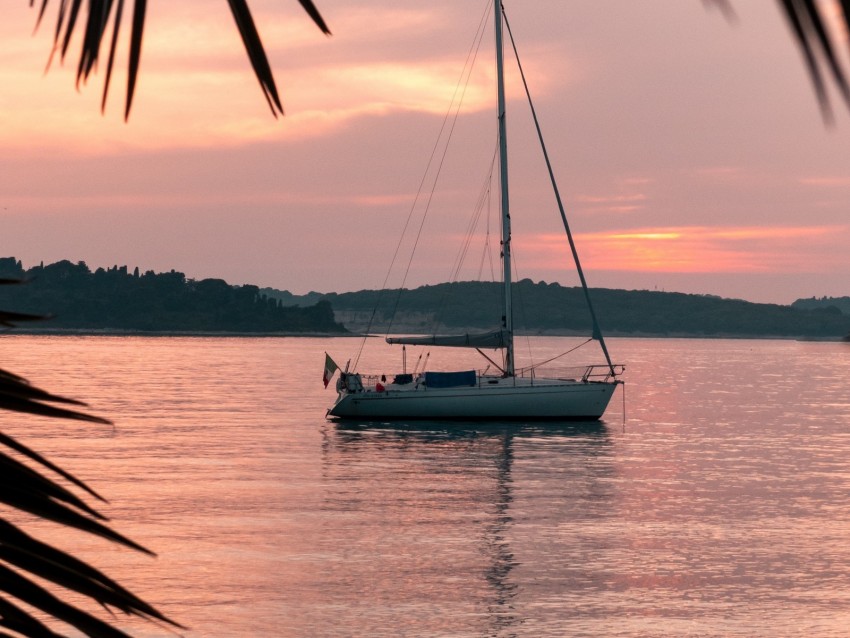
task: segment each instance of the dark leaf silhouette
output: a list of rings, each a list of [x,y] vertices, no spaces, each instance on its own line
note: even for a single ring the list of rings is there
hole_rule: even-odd
[[[727,20],[731,23],[737,22],[737,15],[731,3],[731,0],[703,0],[703,4],[708,7],[712,7],[718,9]]]
[[[58,49],[61,59],[65,59],[72,37],[79,27],[83,32],[83,41],[76,76],[77,83],[85,82],[97,67],[103,42],[110,28],[112,29],[108,47],[108,57],[101,108],[105,109],[124,10],[124,0],[60,0],[54,37],[54,45],[50,60]],[[283,108],[267,57],[248,5],[247,0],[228,0],[235,21],[256,77],[274,115],[283,114]],[[130,116],[140,66],[147,0],[132,0],[133,4],[125,111],[125,120]],[[323,33],[330,35],[330,30],[312,0],[299,0],[300,4]],[[50,0],[42,0],[39,10],[37,24],[41,23]],[[30,0],[30,7],[34,6],[34,0]]]
[[[12,327],[17,323],[25,321],[35,321],[45,319],[46,317],[39,315],[20,313],[8,311],[0,310],[0,326],[7,327]],[[24,283],[24,280],[20,279],[0,277],[0,285],[15,285]],[[2,381],[3,374],[9,375],[0,369],[0,385]]]
[[[28,321],[32,321],[44,319],[45,317],[37,315],[4,311],[0,310],[0,326],[9,327],[13,327],[17,322]]]
[[[834,118],[827,90],[827,83],[825,77],[831,76],[834,83],[846,103],[850,108],[850,85],[848,85],[847,76],[829,32],[828,23],[821,7],[813,0],[778,0],[802,53],[818,99],[824,120],[828,123],[832,123]],[[850,30],[850,1],[842,0],[837,7],[841,19],[846,28]]]
[[[87,636],[122,637],[127,634],[93,615],[65,602],[53,592],[30,579],[31,575],[58,588],[78,593],[108,609],[177,627],[181,626],[90,565],[32,537],[8,521],[0,517],[0,625],[20,636],[59,636],[29,610],[35,609],[73,627]],[[107,518],[49,474],[55,475],[99,500],[104,500],[83,482],[8,435],[0,433],[0,479],[0,504],[72,528],[83,531],[147,554],[153,553],[109,527]],[[0,409],[60,418],[110,424],[108,420],[55,404],[86,407],[82,402],[50,393],[34,386],[21,376],[0,369]],[[43,317],[0,310],[0,324],[9,325],[21,321],[39,319]],[[0,285],[19,284],[21,280],[0,277]]]
[[[827,90],[827,77],[831,77],[848,107],[850,107],[850,87],[844,67],[841,62],[831,36],[827,14],[823,7],[828,5],[836,10],[844,28],[850,30],[850,0],[842,0],[838,3],[823,2],[819,5],[816,0],[777,0],[780,11],[786,18],[795,40],[799,46],[808,72],[811,78],[824,120],[828,124],[833,123],[834,118]],[[735,22],[737,17],[730,0],[702,0],[706,6],[716,8],[731,22]]]
[[[182,627],[88,564],[35,539],[0,517],[0,626],[23,636],[60,636],[28,610],[35,609],[69,625],[88,636],[119,637],[127,635],[109,623],[69,604],[27,576],[32,575],[55,586],[79,593],[107,608],[176,627]],[[0,451],[0,502],[7,506],[65,526],[81,530],[144,553],[150,551],[110,528],[106,523],[108,519],[63,485],[30,465],[57,475],[97,499],[104,500],[81,481],[8,435],[0,433],[0,442],[8,451]],[[60,0],[49,65],[57,52],[64,62],[74,34],[82,30],[82,46],[76,73],[77,84],[84,83],[98,66],[103,42],[111,28],[101,109],[105,109],[124,11],[124,0]],[[0,369],[0,409],[43,416],[109,424],[108,420],[63,406],[86,406],[81,402],[50,393],[33,386],[25,378]],[[284,112],[267,57],[246,0],[228,0],[249,59],[273,114]],[[130,116],[140,66],[147,0],[134,0],[130,35],[125,120]],[[38,315],[0,310],[0,326],[12,327],[19,322],[44,319]],[[300,4],[324,33],[329,34],[329,29],[311,0],[299,0]],[[42,0],[38,11],[37,26],[42,22],[50,0]],[[0,285],[19,284],[20,280],[0,277]]]
[[[270,66],[248,6],[245,0],[228,0],[233,15],[256,76],[259,81],[265,97],[271,109],[272,114],[276,116],[278,112],[283,113],[283,109],[273,78]]]

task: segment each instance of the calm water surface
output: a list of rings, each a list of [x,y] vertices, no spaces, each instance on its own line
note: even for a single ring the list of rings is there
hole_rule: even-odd
[[[850,630],[850,347],[843,344],[760,341],[620,339],[609,343],[616,360],[626,363],[626,423],[619,389],[602,423],[557,425],[461,424],[453,431],[438,423],[367,428],[326,422],[324,415],[334,396],[319,383],[325,349],[341,362],[357,352],[358,339],[72,338],[5,336],[0,341],[2,367],[23,374],[38,385],[89,401],[94,412],[115,420],[115,428],[0,414],[0,427],[73,471],[111,500],[104,508],[119,530],[159,553],[156,560],[38,522],[30,530],[86,557],[188,627],[188,637],[275,636],[605,636],[846,636]],[[397,364],[398,352],[369,344],[362,364]],[[537,338],[526,344],[532,353],[569,348],[570,339]],[[171,635],[153,626],[129,621],[125,627],[139,637]]]

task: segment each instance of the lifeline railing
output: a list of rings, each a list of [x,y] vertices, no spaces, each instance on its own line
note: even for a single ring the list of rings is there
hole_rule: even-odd
[[[624,373],[625,366],[621,365],[608,366],[607,364],[593,364],[595,365],[560,367],[533,367],[523,368],[516,371],[516,377],[529,378],[533,381],[537,378],[544,378],[564,380],[580,380],[584,382],[593,381],[607,381]]]
[[[608,381],[622,374],[626,367],[622,365],[614,365],[613,369],[606,364],[596,364],[583,366],[545,367],[546,368],[529,367],[516,370],[515,378],[530,378],[532,385],[537,378],[555,379],[566,381],[579,381],[583,382],[596,381]],[[378,389],[391,385],[398,390],[402,388],[392,383],[398,375],[392,374],[372,374],[366,375],[360,374],[362,389],[369,391],[382,391]],[[423,374],[413,376],[411,381],[403,385],[412,390],[421,383]],[[479,386],[486,377],[485,371],[478,371],[476,376]],[[499,377],[491,376],[495,379]]]

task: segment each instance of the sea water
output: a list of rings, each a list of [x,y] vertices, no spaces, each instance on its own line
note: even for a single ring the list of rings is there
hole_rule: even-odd
[[[321,384],[325,350],[341,364],[358,354],[360,339],[266,338],[66,337],[3,336],[2,367],[27,377],[39,387],[87,401],[92,412],[115,421],[115,427],[0,413],[0,427],[82,478],[110,501],[100,507],[117,530],[158,553],[156,559],[4,510],[27,530],[92,562],[185,626],[188,637],[282,636],[600,636],[846,636],[850,620],[850,345],[762,340],[610,339],[614,362],[627,364],[625,379],[601,422],[549,424],[337,424],[324,419],[335,393]],[[577,345],[568,338],[531,338],[518,345],[519,356],[537,360]],[[361,363],[399,372],[401,352],[369,339]],[[135,636],[168,636],[167,629],[118,616],[115,622]],[[433,352],[428,369],[465,368],[467,354]],[[419,357],[408,352],[409,370]]]

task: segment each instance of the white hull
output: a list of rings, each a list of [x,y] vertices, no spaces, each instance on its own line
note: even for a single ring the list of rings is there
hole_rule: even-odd
[[[470,387],[397,389],[389,388],[382,392],[375,391],[341,392],[336,404],[329,410],[329,416],[341,418],[374,419],[476,419],[510,420],[529,419],[595,420],[602,416],[619,382],[536,380],[532,383],[524,380],[507,379]]]

